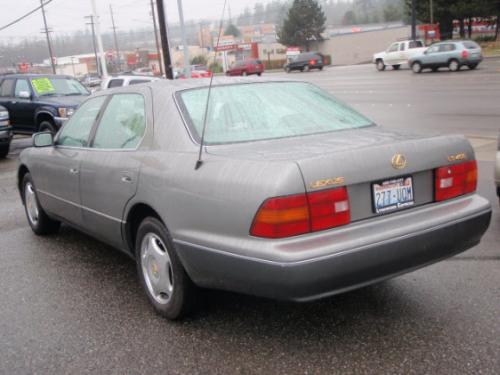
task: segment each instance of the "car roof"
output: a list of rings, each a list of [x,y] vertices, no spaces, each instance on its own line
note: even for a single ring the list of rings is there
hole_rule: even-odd
[[[0,75],[0,77],[5,78],[37,78],[41,77],[56,78],[64,78],[73,79],[75,78],[67,75],[41,74],[30,74],[32,73],[26,74],[17,74]]]
[[[117,76],[111,76],[107,77],[111,80],[112,79],[124,79],[124,80],[128,79],[130,80],[137,79],[154,80],[159,79],[159,77],[150,76],[142,75],[119,75]]]

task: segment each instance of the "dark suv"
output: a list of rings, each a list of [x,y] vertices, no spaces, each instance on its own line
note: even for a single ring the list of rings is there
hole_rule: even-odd
[[[49,131],[53,134],[57,132],[65,119],[69,118],[82,101],[91,93],[72,77],[61,75],[37,75],[15,74],[17,75],[0,76],[0,105],[6,107],[9,113],[11,124],[15,133],[22,133],[29,134],[40,131]]]
[[[7,109],[0,105],[0,159],[5,158],[9,152],[10,144],[12,137],[12,132],[11,127],[9,123],[9,115]]]
[[[308,71],[312,69],[317,69],[322,70],[325,62],[325,58],[322,54],[315,52],[308,52],[299,54],[295,57],[284,66],[285,71],[289,73],[293,70]]]

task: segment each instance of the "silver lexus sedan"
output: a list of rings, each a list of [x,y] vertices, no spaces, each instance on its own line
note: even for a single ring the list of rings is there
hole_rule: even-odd
[[[312,84],[288,80],[217,78],[208,98],[208,80],[163,81],[100,92],[86,100],[54,138],[46,132],[33,135],[33,147],[21,152],[18,181],[29,224],[37,235],[54,234],[64,222],[127,253],[136,261],[139,278],[152,305],[161,315],[173,319],[183,316],[195,303],[198,287],[217,288],[284,300],[307,301],[341,293],[408,272],[462,252],[478,244],[491,219],[490,203],[476,193],[477,167],[472,147],[462,136],[428,136],[383,129]]]

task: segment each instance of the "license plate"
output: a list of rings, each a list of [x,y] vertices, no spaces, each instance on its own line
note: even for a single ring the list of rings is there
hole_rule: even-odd
[[[372,186],[374,213],[383,213],[400,209],[414,205],[414,198],[412,177],[402,177],[400,178],[384,181],[380,183],[374,183]]]

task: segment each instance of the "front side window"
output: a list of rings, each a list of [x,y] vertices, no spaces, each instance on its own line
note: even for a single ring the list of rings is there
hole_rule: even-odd
[[[399,43],[395,43],[393,44],[389,47],[389,48],[387,52],[394,52],[398,51]]]
[[[0,96],[3,97],[10,97],[12,94],[14,84],[14,80],[12,79],[5,79],[2,83],[0,89]]]
[[[434,53],[438,52],[439,48],[440,48],[439,45],[435,45],[433,46],[432,46],[427,49],[427,53]]]
[[[89,100],[82,105],[73,115],[63,127],[58,137],[57,145],[72,147],[87,147],[90,133],[95,122],[99,114],[99,112],[107,96],[100,96]]]
[[[311,84],[299,82],[271,82],[263,83],[229,85],[213,87],[210,96],[205,139],[206,144],[219,144],[262,140],[306,135],[358,128],[373,125],[370,120],[340,102],[328,93]],[[176,94],[182,109],[185,113],[193,134],[199,139],[202,132],[208,88],[184,90]]]
[[[31,92],[28,81],[24,79],[19,79],[16,81],[15,92],[15,96],[18,97],[19,97],[21,92],[27,92],[31,94]]]
[[[145,112],[145,102],[143,96],[138,94],[117,94],[112,97],[108,104],[99,124],[93,143],[93,148],[112,149],[132,149],[137,147],[144,134],[146,125]]]

